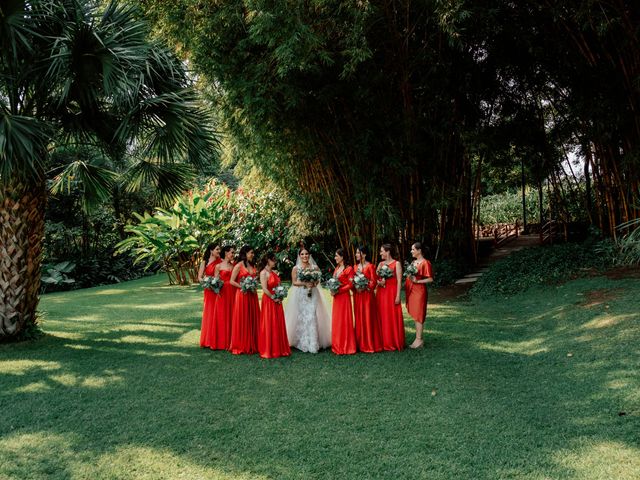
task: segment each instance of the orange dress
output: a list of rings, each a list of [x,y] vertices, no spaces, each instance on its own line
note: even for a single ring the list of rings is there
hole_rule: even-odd
[[[208,341],[208,345],[211,349],[218,350],[226,350],[229,348],[231,335],[231,322],[233,311],[233,307],[237,288],[230,284],[232,270],[224,270],[220,269],[219,276],[224,284],[218,296],[213,317],[212,325],[209,330]]]
[[[233,310],[231,333],[230,350],[232,354],[252,354],[257,353],[258,349],[257,341],[258,333],[258,324],[260,315],[259,300],[256,292],[250,293],[244,293],[237,287]],[[253,275],[241,264],[236,281],[239,283],[245,278],[249,276],[255,276],[255,271]]]
[[[283,307],[281,303],[277,303],[266,295],[263,294],[258,339],[258,349],[259,353],[262,358],[276,358],[284,356],[289,356],[291,352],[287,335],[284,313]],[[274,288],[281,283],[279,276],[275,273],[271,271],[267,284],[269,292],[273,294]]]
[[[415,284],[408,277],[405,282],[406,304],[407,311],[412,318],[417,322],[424,323],[426,315],[427,309],[428,293],[426,284]],[[427,278],[433,278],[431,263],[427,260],[423,260],[417,267],[418,272],[416,276],[417,281]]]
[[[392,278],[386,279],[385,287],[378,287],[376,294],[377,305],[382,327],[382,341],[384,350],[403,350],[405,345],[405,335],[402,309],[400,304],[395,304],[396,295],[398,283],[395,274]],[[397,266],[397,261],[393,260],[388,266],[395,273]]]
[[[373,264],[369,263],[363,267],[361,271],[369,281],[369,290],[365,291],[358,291],[354,289],[354,302],[355,332],[358,351],[370,353],[379,352],[382,350],[382,338],[380,320],[377,312],[376,301],[374,293],[376,278],[375,268]]]
[[[212,290],[204,289],[204,302],[201,326],[200,347],[209,347],[208,338],[210,328],[213,321],[213,316],[218,296]],[[214,276],[215,268],[222,260],[219,258],[205,266],[204,275],[209,277]]]
[[[351,280],[354,274],[353,270],[350,266],[346,266],[337,278],[341,285],[337,293],[333,296],[332,319],[332,352],[339,355],[356,354],[356,345],[351,298],[350,291],[352,287]],[[333,275],[336,276],[337,268]]]

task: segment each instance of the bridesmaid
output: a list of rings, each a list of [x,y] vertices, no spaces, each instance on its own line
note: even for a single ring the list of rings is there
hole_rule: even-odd
[[[208,341],[208,345],[211,349],[218,350],[229,350],[231,334],[231,320],[233,312],[233,307],[236,293],[236,289],[230,282],[231,277],[234,266],[233,261],[235,252],[233,246],[226,246],[221,249],[222,262],[216,266],[215,272],[215,276],[221,279],[224,283],[218,295],[213,316],[212,326],[209,331]]]
[[[356,273],[361,273],[370,281],[366,290],[359,290],[354,287],[354,300],[355,332],[358,351],[369,353],[380,352],[382,349],[382,342],[380,320],[377,312],[376,301],[374,293],[376,282],[376,278],[375,267],[367,260],[368,250],[365,246],[359,246],[356,252],[356,259],[357,263],[355,267]]]
[[[378,313],[381,319],[382,329],[382,341],[384,350],[403,350],[405,345],[405,335],[402,309],[400,301],[400,295],[402,279],[402,268],[399,262],[392,258],[390,244],[382,244],[380,251],[382,259],[378,266],[378,272],[384,264],[396,275],[388,279],[379,278],[377,283],[378,287],[376,295]]]
[[[204,303],[201,327],[200,346],[205,347],[210,346],[207,341],[209,332],[213,319],[213,315],[218,296],[212,291],[208,289],[204,289]],[[220,246],[213,244],[209,244],[206,248],[203,257],[203,261],[201,262],[198,274],[198,281],[201,282],[205,276],[213,277],[217,265],[221,262],[220,255]]]
[[[251,276],[255,278],[256,274],[256,270],[253,264],[254,255],[254,251],[252,247],[245,245],[240,249],[239,259],[232,272],[230,280],[231,285],[237,288],[234,304],[232,318],[230,349],[232,354],[252,354],[257,353],[258,349],[257,343],[258,329],[258,325],[260,313],[258,297],[256,292],[244,293],[241,290],[241,286],[240,282],[245,278]]]
[[[423,247],[421,243],[417,242],[412,245],[411,252],[414,259],[413,264],[417,269],[416,275],[406,279],[405,285],[406,301],[406,305],[408,313],[415,321],[416,333],[416,337],[410,348],[416,349],[424,346],[423,335],[423,324],[426,318],[428,294],[426,284],[433,282],[433,274],[430,262],[423,257]]]
[[[352,287],[351,280],[353,277],[353,269],[349,266],[345,265],[345,251],[341,248],[336,251],[335,255],[336,267],[334,271],[333,277],[339,280],[341,286],[337,292],[330,292],[333,296],[332,321],[332,352],[339,355],[356,354],[356,344],[353,320],[352,305],[350,291]]]
[[[276,258],[274,253],[270,252],[265,257],[265,265],[260,274],[260,281],[263,291],[258,340],[258,349],[259,353],[262,358],[276,358],[284,356],[289,356],[291,352],[287,335],[282,299],[274,300],[273,295],[274,290],[281,282],[280,278],[273,270],[276,264]]]

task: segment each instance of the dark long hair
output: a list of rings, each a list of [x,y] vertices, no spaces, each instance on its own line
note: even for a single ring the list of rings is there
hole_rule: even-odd
[[[361,255],[365,255],[365,261],[370,256],[369,251],[369,249],[364,245],[358,245],[357,248],[358,251],[360,251]]]
[[[429,247],[425,246],[420,242],[414,242],[413,245],[417,250],[420,250],[424,258],[426,259],[430,256],[430,252]]]
[[[335,253],[342,257],[343,258],[343,262],[345,266],[348,265],[348,256],[346,252],[343,248],[338,248]]]
[[[263,270],[267,265],[269,260],[271,260],[275,262],[277,262],[276,254],[271,251],[268,251],[262,258],[259,265],[259,270]]]
[[[212,251],[218,246],[218,244],[212,243],[208,244],[204,251],[203,258],[205,265],[208,261]]]
[[[221,248],[221,258],[225,258],[227,252],[228,252],[234,248],[232,245],[226,245]]]
[[[394,254],[392,245],[388,243],[386,243],[381,245],[381,248],[387,252],[389,252],[393,258],[394,255],[392,254]]]
[[[247,253],[254,249],[249,245],[244,245],[241,249],[239,255],[239,257],[238,261],[243,263],[246,269],[249,265],[254,266],[254,265],[253,261],[248,261],[247,258]]]

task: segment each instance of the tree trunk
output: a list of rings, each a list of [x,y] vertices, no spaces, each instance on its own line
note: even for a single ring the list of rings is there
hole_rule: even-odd
[[[12,184],[0,187],[0,340],[18,336],[27,326],[36,324],[37,318],[36,311],[39,299],[42,250],[44,235],[44,217],[46,198],[46,190],[44,184],[28,186]]]

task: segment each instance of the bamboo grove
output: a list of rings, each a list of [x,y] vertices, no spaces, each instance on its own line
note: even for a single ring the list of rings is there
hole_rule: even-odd
[[[562,1],[507,2],[499,1],[378,0],[232,1],[141,0],[161,35],[171,39],[207,82],[229,133],[237,161],[251,164],[264,175],[277,181],[318,220],[333,225],[343,247],[362,241],[375,246],[384,240],[399,241],[404,252],[412,240],[421,239],[445,255],[473,256],[473,222],[477,216],[484,178],[493,167],[523,169],[527,183],[541,190],[544,183],[552,196],[562,195],[560,177],[567,146],[577,147],[585,158],[586,189],[578,201],[586,209],[593,224],[612,236],[620,223],[637,217],[640,77],[639,10],[638,2]]]

